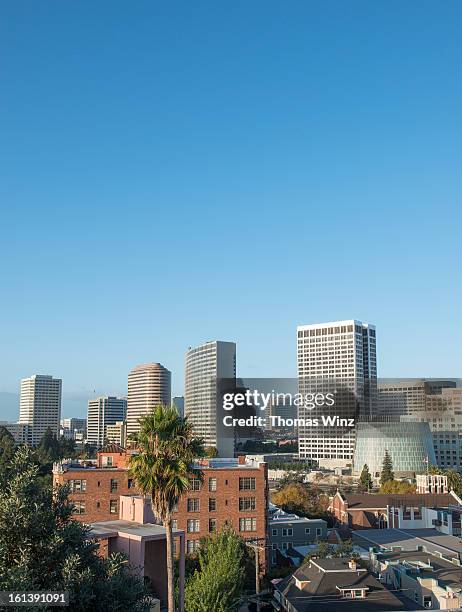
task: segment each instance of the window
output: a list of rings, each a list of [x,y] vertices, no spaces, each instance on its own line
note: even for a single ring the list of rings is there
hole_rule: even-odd
[[[285,551],[286,550],[292,547],[293,543],[291,542],[284,542],[282,543],[282,547]]]
[[[241,532],[245,532],[256,531],[256,518],[251,517],[253,518],[240,518],[239,521],[239,529]]]
[[[215,492],[217,489],[217,479],[215,478],[209,478],[209,491],[211,492]]]
[[[214,498],[209,498],[209,511],[216,511],[216,499]]]
[[[187,540],[186,546],[186,550],[187,554],[193,554],[196,552],[199,547],[199,541],[197,540]]]
[[[175,519],[173,519],[172,522],[172,529],[178,529],[178,521]]]
[[[311,529],[308,527],[309,528],[305,528],[305,534],[309,535],[311,533]]]
[[[190,478],[189,481],[189,489],[193,491],[199,491],[201,487],[201,482],[199,478]]]
[[[217,523],[216,519],[209,519],[209,532],[214,533],[212,532],[216,532],[216,523]]]
[[[365,591],[358,589],[353,589],[349,590],[342,590],[342,594],[343,598],[349,598],[347,599],[358,598],[365,598]]]
[[[174,512],[178,512],[178,502],[176,502],[173,507],[172,510]]]
[[[190,512],[199,512],[200,508],[200,502],[199,498],[188,498],[187,503],[187,511]]]
[[[316,534],[317,536],[321,536],[322,534],[322,528],[318,527],[316,529]]]
[[[254,497],[245,497],[243,498],[239,498],[239,511],[255,510],[256,508],[256,498]]]
[[[187,531],[188,533],[192,533],[199,532],[200,530],[200,523],[199,519],[188,519],[187,524]]]
[[[283,537],[288,536],[292,536],[293,534],[293,529],[291,528],[283,528],[282,531],[282,535]]]
[[[243,478],[239,478],[239,490],[256,490],[256,478],[254,477],[241,477]]]
[[[111,456],[103,456],[102,459],[102,466],[105,467],[112,467],[113,465],[113,457]]]
[[[134,483],[133,479],[129,478],[128,481],[128,489],[130,489],[134,487]]]
[[[423,604],[424,608],[432,608],[432,597],[430,596],[425,596],[424,594],[423,599]]]
[[[117,491],[118,487],[118,480],[116,479],[111,479],[110,482],[110,491],[111,493],[115,493]]]
[[[80,515],[85,513],[85,501],[83,500],[77,500],[73,502],[74,504],[74,513]]]
[[[278,530],[276,529],[272,529],[272,536],[277,536],[278,534]]]
[[[116,500],[110,500],[110,514],[117,514],[118,509],[117,511],[118,501]]]
[[[100,501],[96,502],[96,507],[99,508],[100,508],[100,502],[98,502]]]
[[[69,480],[69,484],[70,490],[71,493],[82,492],[82,493],[86,492],[86,480],[76,479],[77,480],[71,479],[73,480]]]

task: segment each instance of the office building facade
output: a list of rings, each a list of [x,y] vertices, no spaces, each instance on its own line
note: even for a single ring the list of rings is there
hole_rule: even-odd
[[[139,418],[151,412],[156,406],[160,405],[171,406],[171,372],[159,363],[152,363],[137,366],[130,371],[128,378],[127,417],[127,436],[138,431],[139,431]]]
[[[337,396],[333,414],[370,418],[374,411],[377,376],[376,345],[376,326],[356,320],[340,321],[297,326],[297,368],[300,393],[305,393],[312,390],[341,391]],[[351,464],[353,456],[355,440],[354,428],[348,431],[336,431],[331,427],[299,427],[299,455],[303,458],[315,459],[320,465],[327,467],[341,467]],[[313,414],[307,408],[299,408],[299,417],[307,419]]]
[[[20,389],[20,405],[19,424],[28,424],[28,443],[34,446],[39,444],[46,431],[49,427],[53,434],[58,435],[60,426],[61,410],[62,380],[54,378],[48,375],[35,375],[21,380]]]
[[[108,427],[116,424],[118,422],[125,420],[127,408],[127,399],[110,396],[101,396],[88,401],[87,426],[87,442],[102,448],[108,438]]]
[[[192,425],[196,434],[204,439],[205,445],[216,447],[220,457],[234,456],[234,439],[231,430],[225,430],[217,400],[218,396],[218,381],[221,379],[234,380],[236,375],[236,346],[235,342],[211,341],[194,348],[189,348],[186,354],[185,369],[185,414]]]

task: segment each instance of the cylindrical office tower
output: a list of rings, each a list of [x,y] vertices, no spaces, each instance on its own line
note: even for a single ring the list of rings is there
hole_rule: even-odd
[[[171,372],[159,363],[151,363],[137,366],[131,370],[128,376],[127,418],[127,435],[139,431],[139,418],[144,415],[150,413],[159,403],[170,407],[171,401]]]

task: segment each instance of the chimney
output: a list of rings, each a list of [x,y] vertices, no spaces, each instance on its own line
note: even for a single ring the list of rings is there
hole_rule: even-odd
[[[354,570],[358,569],[357,568],[357,564],[355,560],[354,559],[350,559],[348,563],[348,565],[349,569]]]

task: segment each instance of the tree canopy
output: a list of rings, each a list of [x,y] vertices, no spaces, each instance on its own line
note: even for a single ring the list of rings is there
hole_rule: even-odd
[[[72,519],[73,506],[67,497],[67,489],[63,486],[54,491],[38,483],[39,466],[34,462],[33,451],[24,446],[19,446],[9,464],[9,479],[0,490],[0,590],[31,591],[37,590],[69,591],[70,609],[79,612],[93,611],[106,612],[131,610],[139,611],[148,609],[147,594],[142,578],[131,574],[125,557],[119,554],[103,559],[97,554],[98,544],[92,542],[88,526]]]
[[[244,549],[245,545],[240,537],[229,527],[225,526],[220,532],[202,540],[198,555],[199,567],[187,581],[185,592],[185,606],[186,612],[228,612],[237,608],[237,604],[242,592],[244,581]]]
[[[327,518],[327,508],[329,504],[329,500],[328,496],[315,487],[295,481],[289,483],[273,494],[272,501],[285,511],[293,513],[310,518]]]

